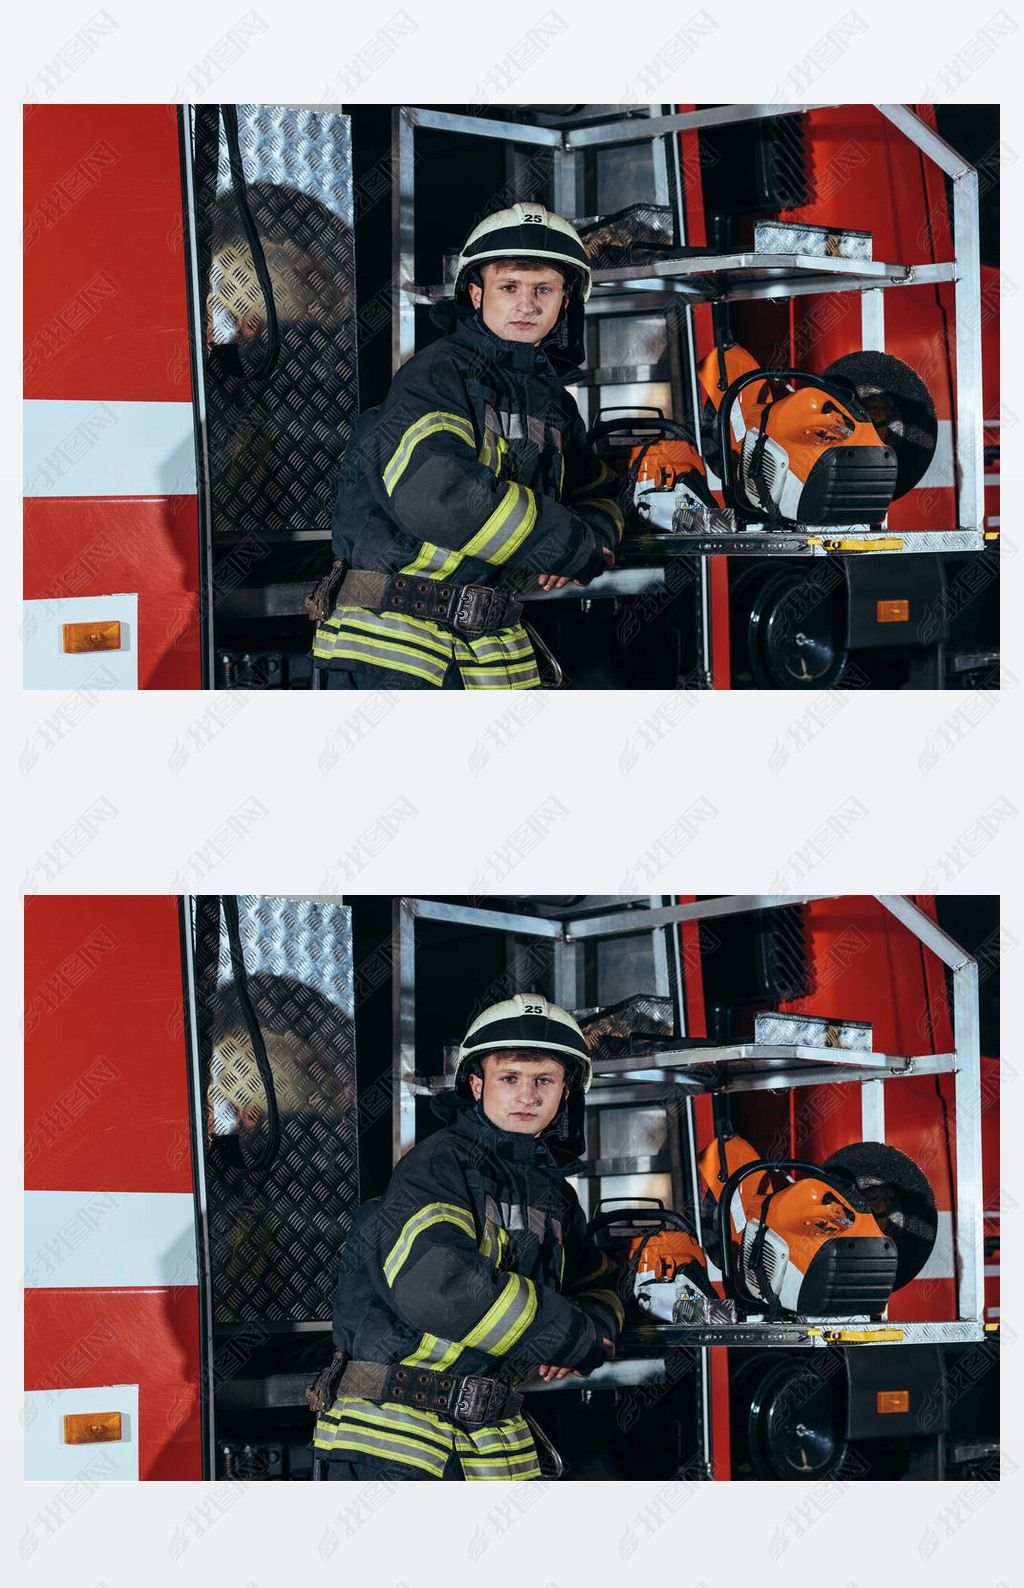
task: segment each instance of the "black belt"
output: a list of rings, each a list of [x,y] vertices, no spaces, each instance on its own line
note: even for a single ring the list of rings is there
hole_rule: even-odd
[[[523,606],[506,592],[489,586],[453,583],[405,574],[391,574],[366,570],[349,570],[335,597],[338,602],[381,612],[397,612],[445,624],[458,633],[473,637],[496,632],[519,621]]]
[[[418,1366],[394,1365],[364,1361],[348,1361],[342,1379],[339,1393],[369,1400],[396,1402],[417,1409],[439,1412],[457,1422],[475,1425],[491,1423],[514,1416],[520,1411],[524,1397],[508,1385],[495,1379],[473,1375],[457,1376]]]

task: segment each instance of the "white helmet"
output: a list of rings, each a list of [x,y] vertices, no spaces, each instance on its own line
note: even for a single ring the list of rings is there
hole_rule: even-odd
[[[535,202],[518,202],[489,216],[474,228],[464,246],[458,262],[455,289],[456,299],[465,289],[465,277],[471,268],[495,259],[510,258],[534,259],[565,270],[571,281],[574,277],[579,281],[583,301],[587,301],[591,288],[591,273],[584,246],[575,229],[561,217]]]
[[[565,1066],[570,1085],[576,1080],[584,1092],[590,1087],[592,1067],[585,1037],[576,1022],[568,1013],[539,994],[519,994],[488,1007],[473,1021],[460,1047],[455,1077],[456,1088],[464,1086],[475,1061],[489,1052],[508,1049],[549,1054]]]

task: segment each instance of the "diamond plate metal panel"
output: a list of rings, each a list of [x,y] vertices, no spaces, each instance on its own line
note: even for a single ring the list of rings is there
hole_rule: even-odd
[[[838,1020],[833,1021],[821,1017],[772,1012],[758,1012],[754,1016],[755,1043],[831,1048],[872,1052],[872,1027],[870,1023]]]
[[[754,223],[754,251],[760,253],[778,255],[794,255],[798,254],[872,260],[872,233],[865,231],[843,230],[829,227],[769,221]]]
[[[206,293],[206,324],[203,345],[214,537],[231,531],[261,538],[329,526],[340,459],[357,406],[352,156],[349,118],[313,110],[255,105],[237,106],[240,144],[249,203],[271,278],[280,334],[279,362],[266,379],[245,379],[259,365],[267,347],[267,309],[244,231],[229,168],[227,141],[216,105],[196,108],[196,199],[200,278]]]
[[[214,1323],[329,1321],[339,1253],[358,1194],[353,968],[350,910],[320,902],[261,897],[239,898],[240,933],[251,1001],[266,1045],[280,1118],[281,1138],[277,1157],[265,1171],[254,1169],[268,1134],[268,1099],[242,1015],[219,898],[197,900],[196,919],[197,995],[206,1113],[205,1136]]]

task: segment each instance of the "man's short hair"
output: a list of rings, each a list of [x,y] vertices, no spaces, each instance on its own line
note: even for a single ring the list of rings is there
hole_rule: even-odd
[[[505,1048],[489,1050],[479,1055],[479,1062],[489,1059],[500,1060],[517,1059],[532,1062],[550,1061],[562,1068],[563,1074],[567,1073],[567,1064],[559,1054],[546,1051],[517,1047],[513,1045]]]
[[[467,274],[466,280],[478,285],[482,284],[482,271],[489,265],[499,268],[512,268],[524,270],[537,270],[552,269],[562,277],[563,285],[568,286],[568,272],[562,269],[559,264],[536,257],[510,256],[505,258],[489,259],[483,261]]]

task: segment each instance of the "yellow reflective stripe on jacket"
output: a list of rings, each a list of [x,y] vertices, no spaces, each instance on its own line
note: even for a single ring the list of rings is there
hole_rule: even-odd
[[[457,1343],[427,1334],[423,1335],[417,1347],[401,1361],[406,1365],[428,1364],[435,1369],[447,1368],[453,1365],[465,1350],[472,1348],[485,1351],[494,1356],[507,1355],[532,1322],[537,1310],[536,1288],[531,1282],[511,1273],[498,1298],[481,1320]]]
[[[416,1348],[401,1359],[402,1365],[428,1365],[433,1367],[446,1356],[452,1348],[452,1342],[425,1333]]]
[[[464,1348],[461,1342],[453,1342],[439,1341],[439,1348],[444,1345],[446,1349],[430,1364],[437,1371],[444,1371],[456,1364],[463,1354]]]
[[[601,1252],[599,1264],[594,1268],[577,1276],[574,1282],[574,1287],[587,1284],[605,1275],[610,1275],[616,1271],[617,1265],[605,1254]]]
[[[467,1348],[475,1348],[496,1356],[508,1354],[521,1336],[527,1330],[537,1311],[537,1296],[535,1284],[511,1272],[497,1299],[476,1326],[463,1337],[462,1345]]]
[[[603,512],[611,519],[616,529],[617,536],[621,539],[624,527],[624,520],[617,498],[594,494],[601,487],[616,480],[615,471],[598,460],[598,472],[594,477],[583,484],[576,487],[571,496],[570,503],[573,508],[587,507]]]
[[[457,1426],[428,1411],[415,1410],[389,1402],[379,1404],[352,1397],[342,1397],[317,1421],[313,1442],[319,1453],[341,1459],[399,1462],[441,1479],[450,1453],[457,1454],[467,1481],[527,1480],[540,1478],[540,1467],[530,1429],[521,1415],[478,1428]]]
[[[602,1287],[600,1281],[616,1272],[617,1265],[603,1252],[597,1266],[586,1273],[576,1277],[569,1291],[572,1300],[578,1301],[585,1296],[595,1300],[607,1307],[614,1315],[621,1330],[625,1320],[625,1310],[614,1284]]]
[[[624,526],[624,519],[617,502],[611,498],[590,497],[582,501],[577,500],[572,505],[577,508],[585,507],[603,512],[612,522],[616,530],[617,537],[621,539]]]
[[[404,1365],[429,1365],[434,1371],[443,1371],[452,1366],[464,1352],[464,1345],[460,1342],[453,1342],[424,1333],[419,1344],[412,1353],[401,1359]]]
[[[417,1237],[438,1223],[450,1223],[461,1229],[475,1241],[476,1233],[472,1217],[468,1211],[456,1205],[438,1202],[424,1205],[406,1222],[394,1246],[384,1261],[383,1271],[388,1284],[392,1287]]]
[[[399,572],[408,575],[422,574],[435,579],[443,578],[442,570],[449,559],[456,555],[448,548],[437,546],[429,542],[424,542],[419,553],[412,561],[402,567]]]
[[[505,1254],[509,1244],[509,1235],[504,1226],[488,1217],[485,1221],[484,1234],[479,1245],[479,1250],[482,1256],[493,1256],[495,1268],[500,1271],[503,1267]]]
[[[488,518],[477,533],[462,549],[463,555],[479,558],[490,563],[500,565],[506,562],[528,536],[536,523],[537,511],[534,491],[514,483],[509,483],[505,500]]]
[[[615,471],[597,458],[597,473],[587,480],[577,485],[573,493],[573,500],[578,500],[596,487],[600,486],[616,478]]]
[[[473,557],[497,565],[505,563],[534,527],[536,520],[536,503],[533,491],[509,481],[498,505],[480,528],[465,545],[450,554],[433,577],[449,578],[467,557]]]
[[[472,426],[469,420],[457,414],[441,411],[433,411],[422,416],[405,431],[394,453],[384,469],[382,479],[388,494],[392,495],[411,458],[416,445],[432,434],[444,431],[452,433],[472,447],[475,447],[475,438]]]
[[[578,1301],[585,1297],[589,1297],[606,1306],[614,1315],[621,1330],[625,1320],[625,1314],[624,1307],[615,1291],[597,1289],[579,1290],[573,1289],[571,1300]]]

